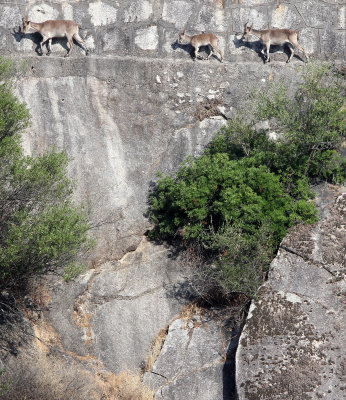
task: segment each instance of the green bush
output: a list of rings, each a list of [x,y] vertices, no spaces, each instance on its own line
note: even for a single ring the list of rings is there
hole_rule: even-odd
[[[314,205],[302,199],[298,203],[286,191],[278,176],[271,172],[263,165],[257,167],[251,166],[242,160],[230,160],[227,153],[216,154],[206,154],[195,160],[189,159],[182,167],[174,178],[168,176],[159,180],[151,199],[151,219],[155,224],[155,228],[150,234],[155,237],[168,238],[174,236],[179,230],[183,231],[184,238],[201,240],[211,228],[216,231],[226,224],[235,224],[247,234],[254,234],[263,222],[267,223],[278,241],[282,239],[288,227],[299,221],[316,222],[316,210]]]
[[[79,253],[87,249],[92,244],[87,234],[89,227],[86,213],[83,207],[75,206],[72,201],[73,184],[67,177],[67,166],[68,160],[65,153],[53,151],[38,157],[24,156],[19,135],[20,131],[29,124],[30,118],[26,106],[13,95],[11,81],[15,73],[15,69],[11,70],[13,63],[0,58],[0,75],[3,79],[0,85],[0,106],[7,105],[0,112],[0,287],[10,287],[32,274],[49,270],[58,270],[73,264]]]
[[[240,292],[253,296],[269,266],[270,262],[289,227],[299,222],[312,223],[317,221],[317,211],[312,199],[314,195],[309,185],[323,179],[337,184],[344,181],[346,161],[338,154],[345,137],[345,83],[325,66],[308,66],[292,99],[283,85],[273,86],[268,92],[254,95],[254,120],[239,116],[229,121],[210,144],[202,156],[196,159],[190,158],[182,165],[175,177],[160,177],[150,197],[149,216],[156,226],[149,234],[152,238],[169,239],[182,237],[187,245],[197,241],[205,250],[206,259],[211,255],[214,262],[203,267],[204,287],[210,287],[205,280],[210,280],[225,294],[229,292]],[[267,131],[255,129],[259,120],[270,120],[280,134],[276,141],[270,139]]]
[[[346,178],[345,159],[341,158],[338,152],[346,136],[345,122],[346,118],[345,83],[344,79],[332,72],[327,65],[308,65],[302,76],[302,80],[292,99],[287,95],[287,91],[283,85],[273,86],[268,93],[258,95],[257,107],[255,118],[262,120],[273,118],[283,135],[276,145],[275,157],[271,160],[271,169],[275,169],[278,173],[292,174],[296,177],[305,176],[314,181],[318,179],[327,180],[334,183],[342,183]]]
[[[273,244],[272,231],[266,224],[261,225],[255,233],[250,235],[244,233],[242,229],[237,226],[228,224],[221,227],[217,232],[211,231],[203,242],[204,248],[210,251],[214,254],[212,266],[208,263],[202,264],[195,275],[194,286],[197,293],[205,300],[212,302],[216,292],[219,298],[221,297],[226,298],[229,293],[245,294],[252,297],[256,294],[257,289],[264,279],[267,273],[270,263],[274,257],[276,248]]]
[[[20,69],[12,60],[4,58],[0,56],[0,140],[7,136],[15,134],[28,126],[30,119],[30,115],[26,105],[20,102],[13,93],[12,89],[13,83],[13,77],[20,74]]]

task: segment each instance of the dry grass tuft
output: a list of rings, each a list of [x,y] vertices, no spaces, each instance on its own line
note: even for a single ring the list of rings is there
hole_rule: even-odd
[[[186,321],[192,320],[197,316],[203,316],[206,312],[206,310],[198,305],[196,302],[192,302],[184,307],[180,314],[180,318],[181,318]]]
[[[168,329],[169,325],[165,328],[160,330],[158,334],[152,343],[150,353],[147,359],[145,367],[145,372],[149,372],[152,371],[154,365],[161,352],[162,348],[168,332]]]
[[[0,376],[0,394],[1,400],[96,400],[154,400],[154,391],[144,386],[141,381],[141,377],[129,371],[125,371],[117,375],[114,374],[98,376],[86,370],[82,370],[75,365],[68,366],[60,360],[56,360],[41,357],[35,363],[17,359],[16,365],[8,366]]]
[[[15,365],[6,366],[4,373],[0,377],[0,387],[6,385],[6,390],[2,392],[1,400],[64,400],[68,399],[79,400],[100,400],[100,391],[93,388],[91,383],[92,377],[90,373],[86,371],[79,371],[74,368],[48,358],[40,357],[35,363],[31,361],[17,359]]]
[[[154,400],[154,391],[146,387],[142,384],[140,376],[135,374],[130,371],[124,371],[117,375],[111,375],[105,379],[104,386],[105,386],[103,395],[102,396],[102,400]]]

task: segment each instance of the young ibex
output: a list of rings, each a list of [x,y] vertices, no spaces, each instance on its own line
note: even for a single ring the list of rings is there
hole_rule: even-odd
[[[294,47],[296,47],[303,52],[306,58],[306,62],[308,62],[308,56],[303,47],[299,45],[298,41],[298,35],[295,30],[287,29],[277,29],[257,30],[253,29],[253,24],[248,27],[246,22],[244,25],[244,31],[242,39],[248,40],[249,35],[253,35],[260,39],[261,44],[266,47],[266,62],[270,62],[270,55],[269,53],[271,45],[283,45],[287,43],[291,53],[287,61],[289,64],[294,54]],[[262,47],[261,53],[264,54],[264,50]]]
[[[51,55],[51,46],[52,38],[59,38],[66,37],[68,41],[69,45],[69,49],[65,56],[65,58],[69,56],[72,50],[73,46],[73,39],[74,39],[85,48],[86,54],[88,56],[89,51],[85,42],[79,35],[79,28],[78,24],[73,21],[69,20],[48,20],[44,22],[40,23],[36,23],[29,21],[27,17],[22,19],[23,23],[23,34],[27,34],[30,29],[34,32],[38,32],[42,35],[42,40],[40,43],[41,56],[43,53],[42,45],[48,40],[48,44],[47,46],[48,50],[47,55]]]
[[[223,56],[221,50],[217,47],[218,41],[217,36],[211,33],[204,33],[191,36],[186,35],[184,30],[179,36],[179,44],[191,44],[194,48],[195,59],[202,58],[198,54],[199,48],[202,46],[207,46],[209,50],[209,54],[207,58],[208,60],[213,53],[214,55],[214,49],[220,54],[221,58],[221,62],[223,62]],[[182,42],[185,41],[185,43]]]

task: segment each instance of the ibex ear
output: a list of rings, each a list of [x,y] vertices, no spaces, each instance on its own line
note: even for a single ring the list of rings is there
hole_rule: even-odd
[[[253,27],[253,22],[250,27],[251,30]]]
[[[186,29],[184,29],[182,34],[185,35]]]
[[[248,20],[244,25],[244,29],[246,29],[248,22]]]

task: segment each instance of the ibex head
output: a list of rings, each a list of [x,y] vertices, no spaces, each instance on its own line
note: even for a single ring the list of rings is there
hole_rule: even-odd
[[[244,25],[244,30],[242,38],[242,40],[247,40],[249,35],[250,35],[253,28],[253,24],[250,25],[252,26],[247,26],[248,22],[247,21]]]
[[[23,25],[22,30],[23,34],[26,34],[30,28],[31,27],[30,20],[29,22],[28,17],[24,17],[26,18],[22,18]]]
[[[181,44],[182,44],[185,38],[185,34],[186,30],[184,28],[184,30],[179,36],[178,43]]]

